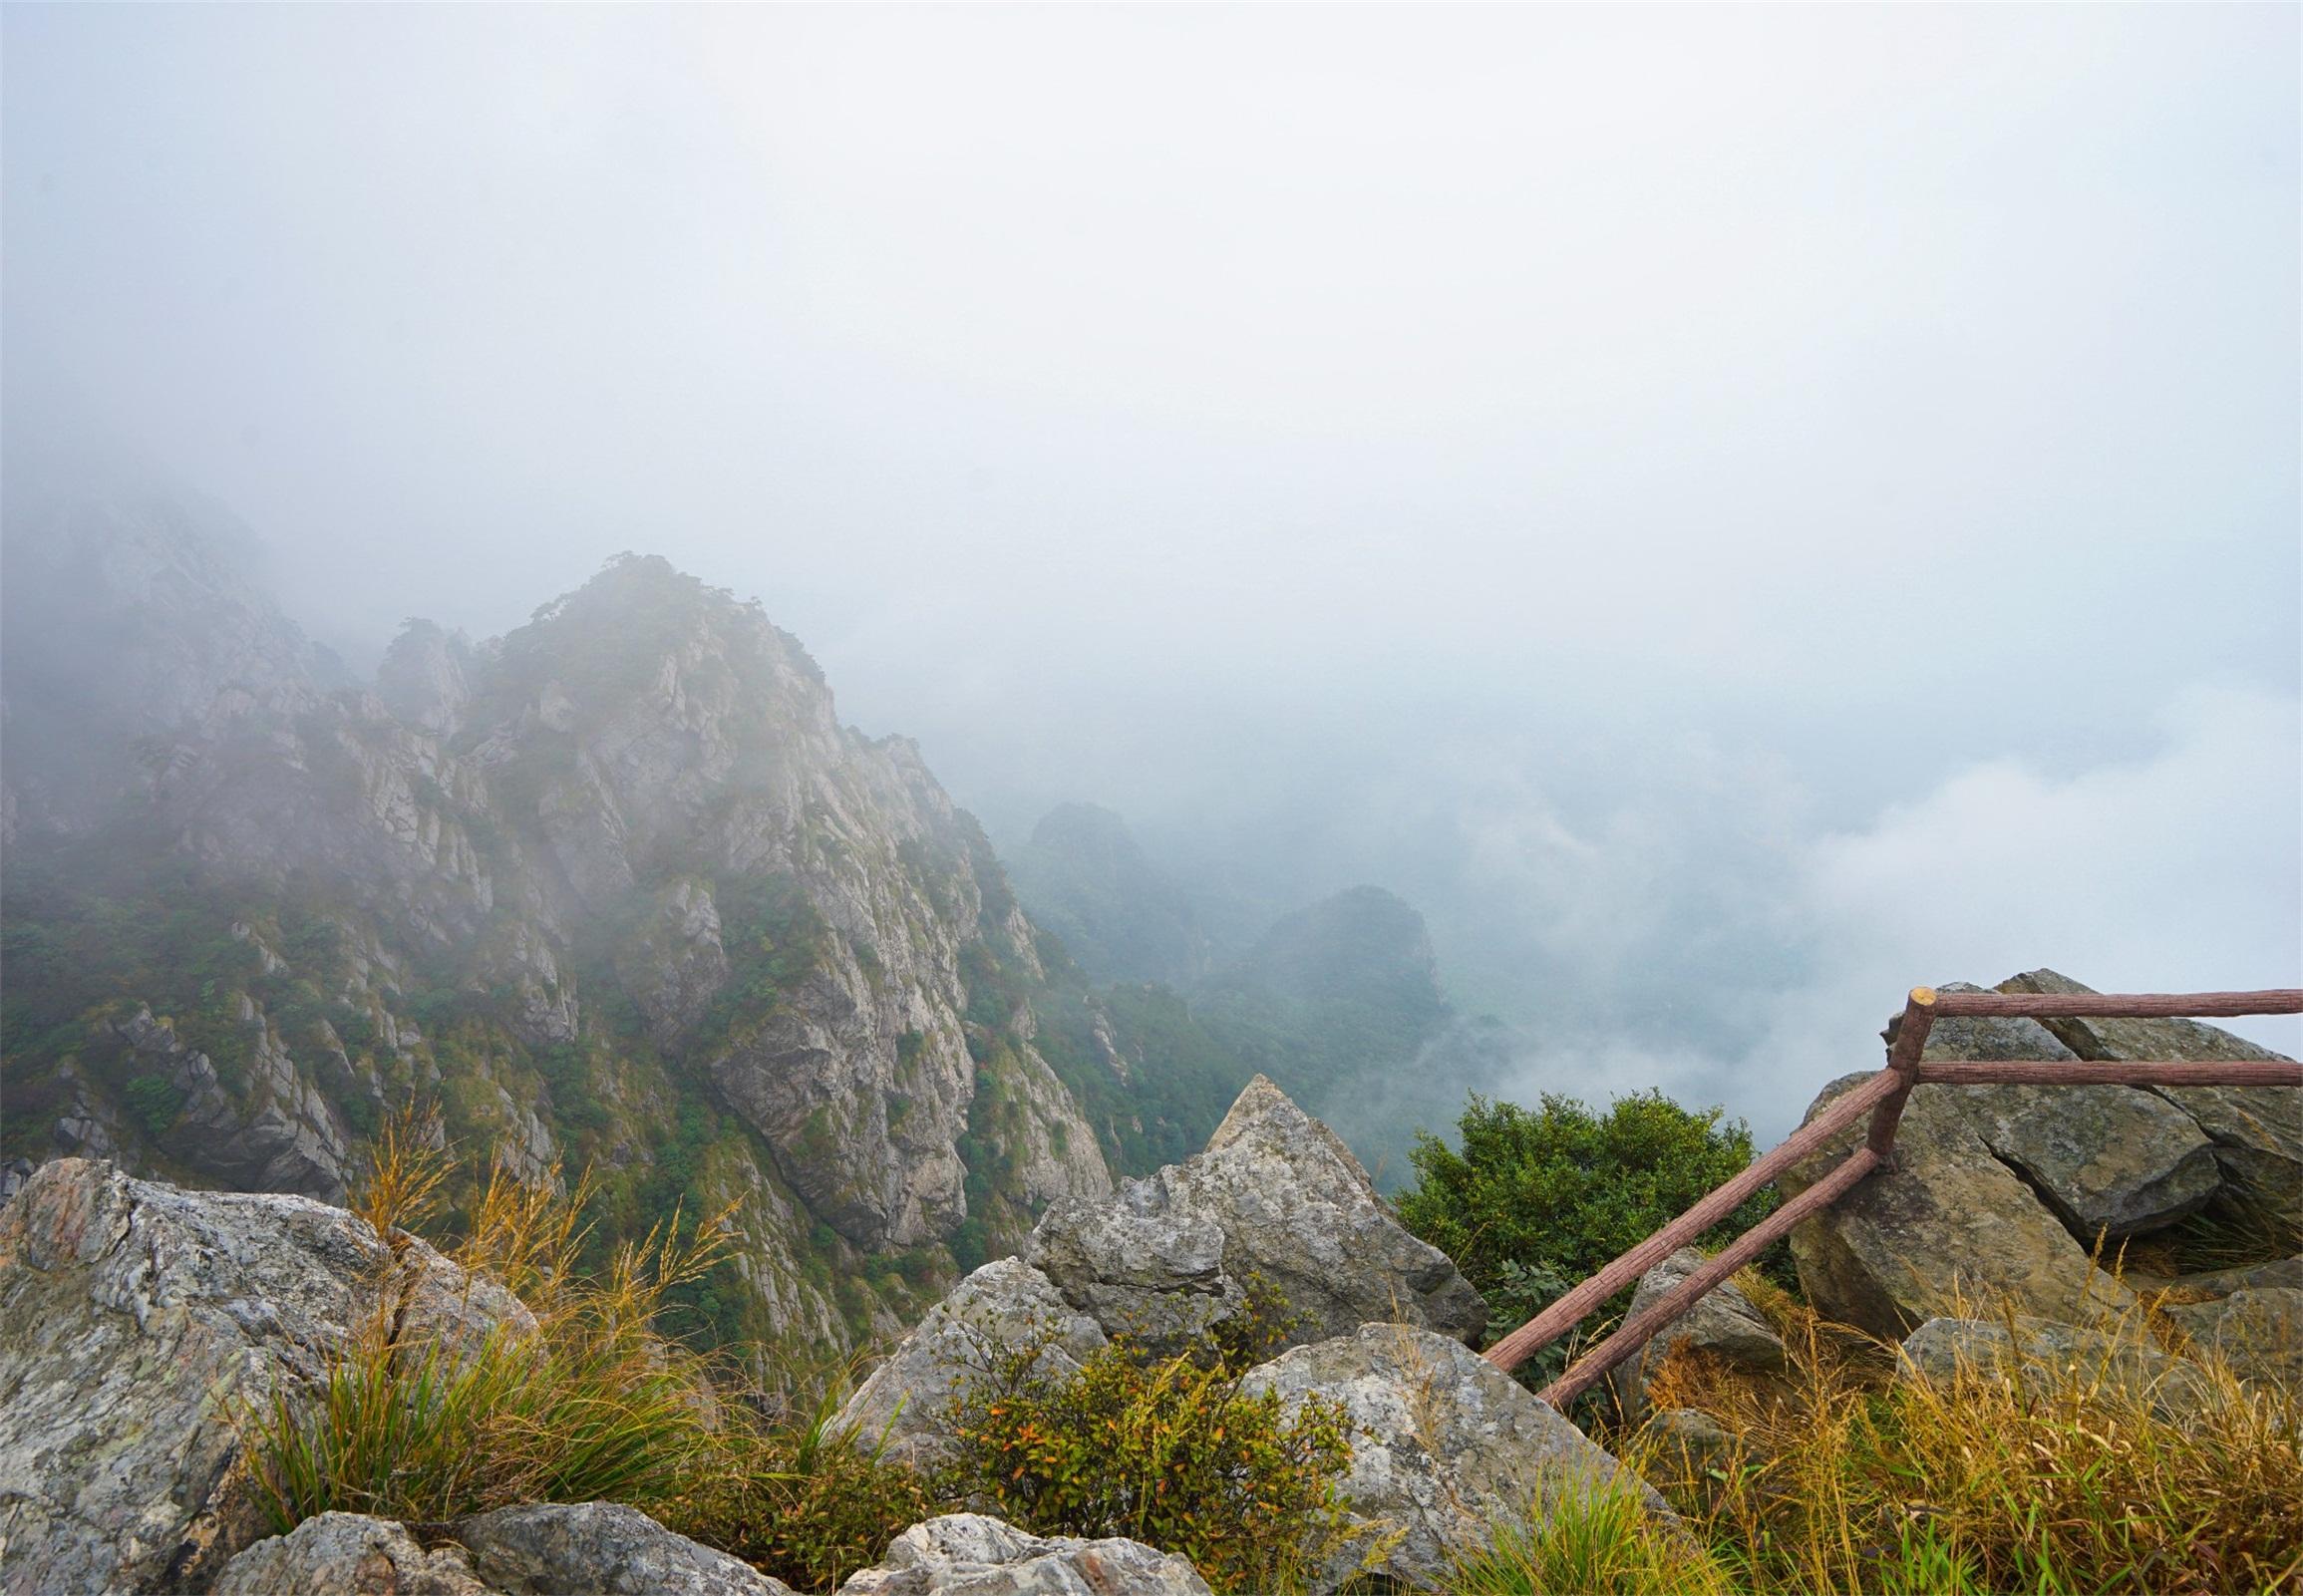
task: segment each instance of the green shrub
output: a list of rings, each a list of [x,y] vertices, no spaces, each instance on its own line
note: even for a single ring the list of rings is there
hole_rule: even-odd
[[[1529,1524],[1502,1526],[1491,1548],[1455,1568],[1447,1588],[1451,1596],[1726,1596],[1734,1588],[1725,1568],[1697,1541],[1651,1514],[1638,1495],[1623,1489],[1592,1489],[1568,1495],[1531,1515]]]
[[[123,1091],[128,1107],[149,1134],[158,1136],[170,1126],[183,1106],[183,1094],[164,1078],[151,1075],[139,1075],[128,1082]]]
[[[1216,1592],[1289,1591],[1349,1536],[1335,1488],[1350,1459],[1348,1429],[1340,1409],[1314,1400],[1290,1418],[1274,1393],[1242,1394],[1244,1363],[1228,1357],[1146,1360],[1124,1339],[1099,1350],[1069,1379],[1047,1378],[1034,1370],[1047,1343],[1044,1338],[993,1353],[983,1379],[954,1401],[955,1459],[944,1482],[945,1494],[975,1502],[1035,1532],[1128,1537],[1188,1557]]]
[[[944,1509],[920,1475],[883,1459],[878,1439],[832,1429],[836,1387],[829,1387],[800,1424],[785,1429],[747,1424],[723,1445],[721,1463],[664,1519],[670,1527],[722,1549],[803,1590],[830,1591],[856,1569],[876,1563],[896,1534]]]
[[[1486,1297],[1498,1332],[1523,1321],[1567,1286],[1584,1279],[1670,1221],[1752,1161],[1752,1136],[1743,1121],[1724,1121],[1721,1110],[1691,1111],[1654,1092],[1617,1099],[1603,1115],[1572,1099],[1546,1094],[1535,1111],[1474,1095],[1460,1120],[1462,1151],[1422,1133],[1411,1157],[1419,1180],[1398,1198],[1398,1211],[1408,1229],[1447,1252]],[[1762,1219],[1778,1202],[1772,1186],[1751,1197],[1704,1238],[1716,1246]]]

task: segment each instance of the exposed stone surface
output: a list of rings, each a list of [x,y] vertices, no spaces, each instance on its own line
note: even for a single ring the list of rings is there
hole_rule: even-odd
[[[946,1242],[970,1215],[962,1143],[991,1177],[983,1234],[992,1248],[1020,1242],[1048,1200],[1111,1189],[1098,1135],[1072,1091],[1032,1048],[1018,992],[1047,976],[991,847],[906,743],[845,729],[816,663],[757,609],[653,559],[624,558],[505,637],[475,645],[419,621],[393,644],[371,694],[327,666],[207,525],[106,479],[37,481],[11,473],[11,503],[50,503],[38,524],[10,521],[7,658],[42,637],[43,659],[71,661],[76,691],[58,698],[50,671],[12,671],[0,718],[16,846],[51,849],[131,815],[121,846],[229,916],[241,950],[199,949],[212,980],[138,975],[125,1008],[58,1014],[12,1059],[5,1153],[102,1155],[170,1178],[339,1199],[365,1133],[410,1101],[443,1102],[459,1142],[541,1183],[561,1154],[625,1171],[669,1153],[698,1089],[716,1093],[739,1119],[697,1171],[699,1202],[742,1201],[744,1291],[781,1334],[845,1343],[910,1294],[861,1256]],[[981,1079],[1023,1103],[990,1130],[971,1112]],[[880,1301],[841,1300],[807,1263],[824,1263]],[[57,913],[74,909],[80,872],[55,872]],[[623,1026],[643,1029],[654,1049],[622,1046]],[[123,899],[115,910],[165,914],[159,902]]]
[[[2169,1304],[2163,1312],[2189,1336],[2196,1347],[2220,1354],[2242,1379],[2275,1381],[2303,1392],[2303,1289],[2269,1286],[2241,1288],[2218,1300],[2186,1305]]]
[[[1373,1571],[1417,1588],[1437,1587],[1455,1559],[1490,1545],[1496,1525],[1547,1511],[1576,1492],[1619,1489],[1638,1492],[1654,1511],[1668,1513],[1660,1498],[1566,1419],[1459,1342],[1409,1326],[1369,1323],[1354,1334],[1292,1349],[1243,1378],[1243,1393],[1277,1392],[1291,1414],[1312,1396],[1341,1404],[1351,1431],[1353,1460],[1340,1492],[1354,1523],[1369,1533],[1359,1545],[1333,1554],[1317,1589],[1338,1590],[1378,1537],[1400,1533]]]
[[[2060,1383],[2076,1368],[2138,1393],[2148,1393],[2161,1413],[2172,1417],[2195,1404],[2205,1387],[2196,1366],[2137,1342],[2132,1334],[2120,1335],[2051,1320],[2018,1315],[2011,1328],[2006,1321],[1948,1318],[1931,1318],[1903,1341],[1900,1354],[1903,1370],[1912,1377],[1948,1383],[1962,1372],[1994,1376],[2016,1382]]]
[[[939,1459],[948,1444],[947,1413],[952,1400],[972,1387],[1002,1353],[1044,1343],[1033,1372],[1050,1380],[1068,1377],[1108,1339],[1095,1322],[1072,1309],[1041,1272],[1013,1258],[981,1266],[935,1307],[847,1401],[834,1423],[875,1442],[884,1436],[890,1458],[921,1465]]]
[[[383,1518],[330,1511],[302,1522],[289,1534],[260,1540],[231,1559],[211,1590],[211,1596],[499,1596],[474,1576],[469,1556],[459,1547],[425,1550],[403,1525]]]
[[[1474,1341],[1484,1327],[1485,1305],[1445,1254],[1410,1234],[1397,1220],[1349,1149],[1260,1075],[1243,1091],[1201,1154],[1125,1183],[1109,1204],[1069,1200],[1052,1205],[1034,1233],[1025,1256],[1109,1333],[1135,1332],[1155,1345],[1186,1341],[1239,1311],[1251,1279],[1273,1288],[1301,1321],[1288,1337],[1294,1345],[1346,1333],[1369,1321],[1398,1321]]]
[[[2303,1232],[2303,1093],[2275,1088],[2200,1087],[2152,1090],[2190,1117],[2213,1142],[2214,1154],[2230,1187],[2258,1210],[2293,1232]],[[2187,1019],[2053,1019],[2042,1023],[2079,1057],[2091,1060],[2152,1061],[2278,1059],[2284,1057],[2218,1028]],[[2050,969],[2038,969],[2014,977],[1999,986],[1998,991],[2065,994],[2092,990]]]
[[[1976,1131],[1959,1095],[1972,1089],[1923,1086],[1912,1091],[1897,1131],[1894,1166],[1862,1181],[1828,1209],[1794,1228],[1792,1250],[1806,1297],[1824,1317],[1894,1340],[1931,1317],[1956,1315],[1981,1297],[2005,1298],[2025,1313],[2067,1320],[2127,1299],[2124,1290],[2091,1266],[2089,1254],[2022,1178],[1998,1159]],[[1862,1139],[1865,1128],[1861,1120],[1786,1173],[1781,1186],[1787,1198],[1801,1193]],[[1853,1074],[1827,1085],[1808,1112],[1810,1117],[1868,1076]]]
[[[840,1586],[838,1596],[1206,1596],[1209,1587],[1186,1559],[1126,1538],[1087,1539],[1034,1536],[992,1516],[952,1513],[912,1526],[894,1539],[881,1565],[854,1574]]]
[[[1770,1321],[1756,1308],[1732,1279],[1712,1289],[1636,1356],[1618,1365],[1609,1376],[1627,1423],[1636,1424],[1647,1409],[1647,1384],[1673,1348],[1683,1346],[1721,1359],[1729,1368],[1750,1372],[1776,1372],[1786,1367],[1786,1347]],[[1703,1254],[1693,1248],[1682,1248],[1642,1275],[1625,1320],[1635,1318],[1679,1285],[1706,1262]]]
[[[455,1337],[526,1311],[492,1282],[467,1277],[421,1242],[408,1241],[402,1266],[365,1222],[303,1197],[184,1191],[128,1177],[106,1163],[64,1158],[42,1166],[0,1213],[0,1533],[7,1541],[0,1577],[9,1591],[142,1591],[200,1585],[262,1531],[231,1421],[236,1408],[322,1374],[326,1361],[386,1299],[405,1304],[403,1334],[414,1341]]]
[[[2275,1089],[2152,1089],[2089,1086],[1920,1087],[1912,1094],[1898,1131],[1893,1163],[1795,1232],[1792,1246],[1810,1300],[1825,1314],[1889,1337],[1987,1298],[2047,1318],[2084,1323],[2096,1307],[2126,1301],[2125,1292],[2088,1266],[2087,1252],[2099,1244],[2160,1232],[2204,1208],[2262,1227],[2269,1245],[2303,1231],[2303,1094]],[[1956,1018],[1938,1021],[1930,1033],[1926,1059],[2163,1060],[2277,1057],[2224,1032],[2190,1021]],[[1787,1174],[1786,1195],[1805,1189],[1862,1134],[1858,1125]],[[2071,994],[2090,990],[2048,969],[2002,982],[2000,992]],[[2244,1273],[2226,1281],[2194,1275],[2181,1283],[2227,1292]],[[1858,1081],[1851,1076],[1826,1088],[1809,1115]],[[1980,990],[1955,982],[1944,991]]]
[[[631,1507],[602,1502],[569,1505],[540,1505],[506,1508],[459,1520],[451,1530],[471,1553],[477,1573],[492,1587],[516,1596],[794,1596],[790,1587],[733,1557],[668,1530],[650,1516]]]
[[[109,1027],[133,1052],[133,1071],[166,1081],[183,1102],[175,1120],[161,1139],[170,1153],[212,1177],[242,1188],[300,1193],[333,1203],[343,1201],[349,1147],[337,1116],[301,1072],[252,1003],[243,1001],[240,1029],[247,1038],[246,1080],[237,1092],[226,1090],[207,1054],[187,1047],[144,1005]]]

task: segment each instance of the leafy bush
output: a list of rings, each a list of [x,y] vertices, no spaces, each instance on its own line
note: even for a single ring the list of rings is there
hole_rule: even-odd
[[[1508,1329],[1660,1228],[1752,1161],[1752,1138],[1743,1121],[1724,1121],[1721,1110],[1691,1111],[1654,1092],[1617,1099],[1603,1116],[1574,1099],[1545,1094],[1537,1111],[1473,1096],[1460,1120],[1462,1151],[1421,1133],[1412,1155],[1418,1183],[1398,1197],[1398,1212],[1410,1230],[1448,1253],[1488,1300],[1496,1328]],[[1749,1198],[1706,1238],[1721,1243],[1763,1218],[1778,1201],[1772,1186]]]
[[[1215,1591],[1273,1592],[1291,1589],[1348,1535],[1335,1488],[1351,1456],[1342,1410],[1313,1400],[1290,1418],[1274,1393],[1246,1396],[1238,1388],[1248,1363],[1231,1355],[1147,1360],[1123,1339],[1101,1349],[1069,1380],[1035,1373],[1045,1338],[993,1353],[985,1379],[953,1402],[956,1454],[945,1489],[1037,1532],[1134,1538],[1189,1558]]]
[[[730,1552],[800,1589],[829,1591],[858,1568],[875,1563],[900,1531],[943,1510],[923,1479],[911,1470],[885,1461],[876,1442],[830,1426],[837,1409],[829,1386],[802,1423],[787,1430],[746,1423],[722,1445],[723,1463],[665,1519],[671,1527]]]
[[[1733,1589],[1726,1568],[1701,1544],[1657,1521],[1638,1495],[1622,1490],[1594,1489],[1568,1495],[1525,1525],[1504,1525],[1491,1547],[1458,1566],[1448,1586],[1451,1596],[1725,1596]]]
[[[150,1135],[158,1136],[171,1125],[183,1106],[183,1095],[165,1078],[150,1075],[139,1075],[128,1081],[123,1093],[129,1108]]]

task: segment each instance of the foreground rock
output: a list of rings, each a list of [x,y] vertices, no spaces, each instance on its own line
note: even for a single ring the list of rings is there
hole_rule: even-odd
[[[1809,1299],[1824,1316],[1893,1338],[1933,1317],[1959,1317],[1983,1305],[2070,1323],[2084,1323],[2132,1298],[2090,1262],[2091,1252],[2167,1231],[2203,1209],[2262,1232],[2267,1254],[2303,1222],[2303,1094],[2279,1089],[2152,1089],[2088,1086],[1920,1087],[1912,1094],[1898,1131],[1893,1164],[1794,1232],[1793,1249]],[[2227,1033],[2190,1021],[1947,1019],[1932,1027],[1927,1060],[2230,1059],[2276,1057]],[[1860,1124],[1787,1174],[1785,1195],[1805,1189],[1860,1138]],[[2038,969],[2003,982],[2001,992],[2082,993],[2090,990],[2052,971]],[[1829,1085],[1810,1110],[1810,1117],[1863,1078],[1855,1075]]]
[[[2189,1338],[2194,1347],[2220,1356],[2242,1380],[2274,1382],[2303,1393],[2303,1290],[2275,1286],[2241,1288],[2218,1300],[2186,1305],[2168,1305],[2163,1311]]]
[[[1677,1348],[1715,1359],[1730,1369],[1747,1374],[1774,1374],[1786,1367],[1786,1347],[1774,1327],[1731,1279],[1710,1291],[1635,1357],[1618,1366],[1609,1376],[1627,1424],[1638,1424],[1648,1409],[1648,1389],[1667,1357]],[[1632,1320],[1677,1287],[1706,1261],[1695,1248],[1682,1248],[1643,1275],[1625,1317]]]
[[[884,1438],[890,1459],[921,1467],[942,1459],[949,1442],[948,1414],[951,1403],[981,1382],[996,1360],[1024,1347],[1041,1347],[1032,1372],[1042,1379],[1067,1379],[1108,1340],[1098,1325],[1069,1306],[1044,1275],[1017,1259],[1005,1259],[980,1267],[934,1308],[848,1400],[834,1422],[837,1428],[853,1430],[875,1443]]]
[[[199,1587],[264,1530],[232,1422],[235,1411],[319,1378],[328,1359],[389,1300],[409,1341],[457,1340],[499,1319],[522,1320],[526,1311],[492,1282],[469,1278],[418,1240],[398,1260],[363,1220],[303,1197],[186,1191],[130,1178],[103,1161],[60,1159],[41,1167],[0,1212],[0,1533],[7,1537],[0,1583],[9,1592],[169,1590]]]
[[[2013,1321],[1931,1318],[1902,1342],[1901,1369],[1907,1377],[1943,1383],[1978,1375],[2046,1390],[2067,1388],[2076,1369],[2089,1379],[2150,1399],[2155,1412],[2169,1419],[2196,1408],[2206,1395],[2206,1380],[2195,1365],[2138,1343],[2135,1337],[2019,1315]]]
[[[1187,1560],[1129,1539],[1044,1538],[1026,1533],[995,1517],[952,1513],[915,1525],[895,1538],[880,1566],[856,1573],[839,1587],[838,1596],[1205,1596],[1209,1588]]]
[[[793,1596],[790,1587],[733,1557],[676,1534],[635,1508],[602,1502],[536,1505],[501,1509],[457,1521],[451,1532],[471,1552],[477,1573],[490,1587],[522,1596]]]
[[[1252,1281],[1276,1291],[1297,1321],[1285,1344],[1301,1344],[1350,1333],[1367,1321],[1402,1322],[1470,1342],[1485,1327],[1484,1302],[1445,1255],[1401,1226],[1349,1149],[1260,1075],[1243,1091],[1201,1154],[1124,1183],[1112,1201],[1059,1201],[1042,1217],[1024,1256],[1109,1335],[1131,1334],[1157,1348],[1186,1344],[1242,1313]]]
[[[1439,1588],[1455,1561],[1490,1546],[1497,1525],[1548,1511],[1579,1494],[1601,1489],[1638,1492],[1656,1512],[1668,1513],[1659,1497],[1563,1417],[1485,1361],[1451,1339],[1398,1324],[1368,1324],[1351,1335],[1296,1348],[1249,1372],[1241,1384],[1246,1395],[1275,1391],[1290,1414],[1315,1397],[1340,1404],[1350,1428],[1354,1458],[1340,1491],[1359,1539],[1331,1556],[1314,1589],[1337,1591],[1359,1570],[1362,1557],[1389,1539],[1370,1571],[1419,1589]]]
[[[473,1574],[469,1555],[459,1546],[426,1551],[401,1523],[363,1515],[329,1512],[307,1520],[286,1535],[260,1540],[232,1559],[212,1588],[211,1596],[497,1596]]]
[[[2190,1117],[2211,1140],[2227,1193],[2260,1217],[2293,1233],[2303,1232],[2303,1093],[2281,1088],[2206,1087],[2154,1089],[2155,1093]],[[2279,1060],[2282,1056],[2218,1028],[2187,1019],[2052,1019],[2042,1023],[2080,1059],[2109,1061]],[[2004,992],[2075,994],[2092,990],[2052,970],[2040,969],[2012,977],[1997,989]]]

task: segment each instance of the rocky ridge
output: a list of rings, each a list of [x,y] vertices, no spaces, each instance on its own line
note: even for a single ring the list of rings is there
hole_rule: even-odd
[[[6,1154],[103,1156],[185,1181],[340,1199],[380,1118],[414,1102],[438,1103],[458,1143],[548,1180],[556,1164],[596,1170],[613,1226],[738,1199],[750,1245],[717,1295],[723,1331],[843,1345],[918,1312],[921,1290],[962,1264],[1016,1244],[1049,1201],[1109,1191],[1111,1125],[1090,1122],[1075,1084],[1107,1063],[1067,1056],[1068,1082],[1037,1039],[1035,1005],[1085,1001],[1049,986],[1038,943],[980,829],[950,802],[909,744],[843,729],[816,664],[758,610],[652,559],[627,556],[510,635],[479,644],[412,622],[365,691],[312,650],[206,522],[173,511],[164,494],[126,498],[63,486],[11,495],[5,645],[10,994]]]

